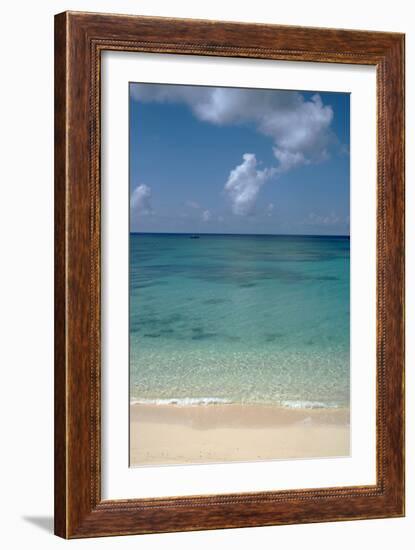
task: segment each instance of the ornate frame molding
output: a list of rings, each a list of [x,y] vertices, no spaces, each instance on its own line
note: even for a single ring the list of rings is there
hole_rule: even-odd
[[[114,15],[66,12],[55,16],[55,384],[55,533],[66,538],[328,521],[399,516],[404,515],[404,34],[385,33]],[[103,50],[114,50],[375,65],[377,69],[377,163],[377,485],[320,489],[220,495],[107,501],[101,501],[100,282],[100,59]]]

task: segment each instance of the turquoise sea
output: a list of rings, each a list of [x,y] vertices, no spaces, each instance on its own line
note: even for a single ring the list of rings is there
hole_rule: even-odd
[[[219,403],[223,402],[276,404],[287,407],[341,407],[349,405],[350,242],[348,237],[222,235],[200,235],[198,239],[186,234],[132,234],[130,239],[130,401],[165,403]]]

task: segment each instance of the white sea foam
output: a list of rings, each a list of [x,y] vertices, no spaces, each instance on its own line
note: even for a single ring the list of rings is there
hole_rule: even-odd
[[[281,402],[281,406],[288,408],[299,409],[319,409],[334,408],[338,408],[338,405],[334,403],[325,403],[316,401],[286,400]]]
[[[227,404],[231,403],[231,401],[222,398],[216,397],[186,397],[184,398],[178,398],[144,399],[140,399],[132,400],[130,404],[163,405],[191,406],[200,405]]]
[[[182,398],[144,398],[131,400],[132,405],[138,404],[151,405],[166,405],[187,406],[208,405],[237,403],[236,402],[222,398],[216,397],[184,397]],[[338,405],[334,403],[327,403],[316,401],[284,400],[277,403],[276,401],[274,404],[282,407],[294,409],[321,409],[338,408]],[[245,404],[260,405],[268,405],[273,403],[266,402],[245,402]]]

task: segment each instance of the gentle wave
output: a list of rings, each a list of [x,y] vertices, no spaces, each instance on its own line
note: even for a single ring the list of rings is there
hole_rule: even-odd
[[[188,406],[206,405],[225,404],[238,404],[237,402],[217,397],[187,397],[183,398],[155,398],[153,399],[149,398],[135,399],[131,400],[131,405],[139,404],[150,405],[165,405]],[[294,409],[323,409],[338,408],[338,404],[334,403],[327,403],[316,401],[286,400],[274,403],[264,402],[240,402],[239,404],[256,405],[271,405]]]
[[[216,397],[190,397],[188,398],[178,398],[144,399],[140,399],[132,400],[130,404],[164,405],[191,406],[198,405],[228,404],[232,401]]]
[[[286,400],[281,402],[281,406],[283,407],[297,409],[319,409],[338,408],[338,405],[334,403],[326,403],[315,401],[302,401]]]

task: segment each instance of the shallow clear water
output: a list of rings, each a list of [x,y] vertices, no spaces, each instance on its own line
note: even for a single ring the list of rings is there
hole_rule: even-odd
[[[189,235],[161,234],[130,234],[130,384],[131,400],[163,402],[228,402],[273,403],[285,406],[336,407],[349,405],[349,237],[259,236],[201,235],[199,239],[191,239]]]

